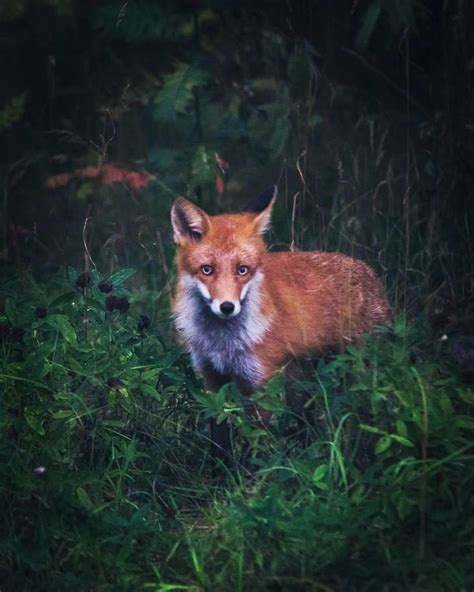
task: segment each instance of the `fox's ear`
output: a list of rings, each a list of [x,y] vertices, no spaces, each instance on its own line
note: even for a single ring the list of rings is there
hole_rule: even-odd
[[[255,226],[258,233],[262,234],[270,228],[272,209],[277,196],[277,186],[272,186],[263,192],[246,210],[257,214],[255,221]]]
[[[171,220],[174,233],[174,241],[179,244],[186,240],[200,240],[207,232],[209,228],[209,217],[203,210],[185,198],[179,197],[173,203],[171,211]]]

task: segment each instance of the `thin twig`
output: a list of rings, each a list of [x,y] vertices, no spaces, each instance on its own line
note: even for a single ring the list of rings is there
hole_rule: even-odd
[[[86,237],[88,222],[93,219],[90,215],[91,208],[91,204],[89,204],[87,214],[83,224],[82,237],[83,241],[84,253],[85,271],[89,272],[90,268],[90,262],[96,271],[97,267],[91,256],[87,243],[87,239]]]
[[[293,197],[292,217],[291,218],[291,241],[289,249],[290,251],[294,251],[295,249],[295,225],[296,209],[296,205],[297,199],[301,192],[297,192]]]

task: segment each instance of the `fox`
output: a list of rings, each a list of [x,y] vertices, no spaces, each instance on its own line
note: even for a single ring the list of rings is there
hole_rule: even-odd
[[[176,249],[177,280],[173,304],[173,316],[179,338],[190,355],[194,370],[203,378],[206,391],[217,391],[225,384],[233,381],[245,395],[263,387],[272,377],[302,360],[315,359],[329,351],[340,350],[347,344],[360,341],[363,334],[374,331],[376,326],[390,323],[390,309],[381,282],[371,267],[364,262],[338,252],[302,251],[269,252],[263,238],[271,223],[271,215],[277,196],[277,187],[273,186],[259,196],[252,206],[241,212],[211,215],[184,197],[176,197],[171,209],[171,221]],[[211,424],[211,442],[221,451],[229,448],[228,426]],[[257,408],[258,417],[264,425],[268,425],[271,414]]]

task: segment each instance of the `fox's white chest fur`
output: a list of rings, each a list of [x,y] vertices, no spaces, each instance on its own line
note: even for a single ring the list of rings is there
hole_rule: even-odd
[[[255,344],[261,342],[272,321],[263,316],[260,309],[260,289],[263,278],[262,272],[257,272],[250,282],[244,299],[241,304],[242,308],[239,315],[233,318],[223,319],[218,317],[213,313],[196,280],[191,275],[183,275],[178,282],[180,290],[175,307],[175,318],[178,331],[182,334],[190,352],[193,364],[197,371],[201,373],[210,368],[224,376],[242,381],[254,387],[261,382],[263,374],[261,365],[253,350]]]

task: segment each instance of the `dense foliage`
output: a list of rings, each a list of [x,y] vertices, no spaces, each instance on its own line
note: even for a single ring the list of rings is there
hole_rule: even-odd
[[[167,340],[167,322],[149,312],[156,308],[157,294],[143,291],[128,292],[123,285],[131,270],[124,270],[102,280],[95,274],[87,278],[71,271],[67,279],[57,280],[46,292],[27,275],[7,283],[2,295],[6,304],[2,322],[2,439],[0,458],[2,508],[0,578],[6,589],[68,589],[237,590],[242,589],[314,590],[389,589],[438,590],[466,589],[471,577],[474,522],[470,516],[474,483],[472,430],[474,397],[450,362],[442,341],[435,345],[421,341],[420,330],[409,329],[401,316],[392,329],[369,339],[363,349],[349,347],[345,354],[319,361],[313,382],[304,385],[311,395],[302,429],[285,406],[283,383],[277,378],[253,398],[276,414],[271,431],[263,430],[248,418],[238,392],[225,386],[217,396],[204,394],[180,351]],[[234,427],[234,463],[216,477],[210,463],[206,417],[229,417]]]
[[[1,288],[0,293],[0,590],[358,590],[468,591],[474,586],[473,321],[473,88],[473,10],[468,3],[439,1],[329,0],[322,2],[181,0],[177,1],[5,0],[0,7],[0,44],[5,58],[0,65]],[[310,394],[302,419],[287,409],[281,376],[252,397],[275,414],[271,430],[263,430],[243,411],[246,403],[232,385],[207,395],[173,336],[169,313],[174,271],[168,208],[177,194],[189,196],[211,212],[236,209],[274,182],[280,189],[269,243],[272,249],[305,248],[343,251],[369,261],[383,277],[396,320],[360,347],[315,362],[313,380],[299,386]],[[216,473],[210,458],[208,418],[227,419],[233,424],[233,461]]]

